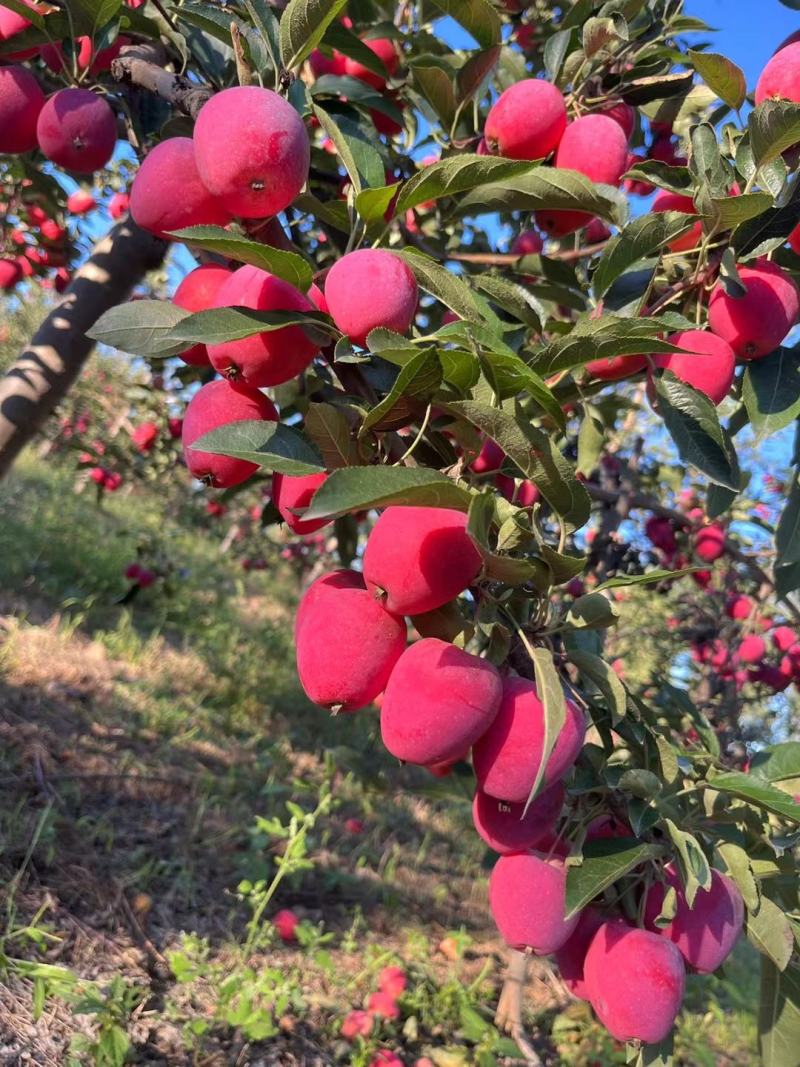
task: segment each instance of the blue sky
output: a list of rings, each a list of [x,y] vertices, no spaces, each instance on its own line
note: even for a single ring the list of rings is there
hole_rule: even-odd
[[[686,13],[703,19],[718,32],[713,35],[712,49],[722,53],[739,65],[745,72],[749,90],[753,90],[759,74],[779,43],[791,33],[800,28],[800,11],[793,11],[778,0],[687,0],[685,7]]]

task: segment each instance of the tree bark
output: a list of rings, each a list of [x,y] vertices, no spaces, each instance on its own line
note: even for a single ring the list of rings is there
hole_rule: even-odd
[[[97,244],[89,258],[76,272],[70,285],[25,349],[0,382],[0,479],[7,473],[16,457],[65,395],[79,375],[95,344],[85,333],[106,310],[124,301],[147,271],[158,266],[163,259],[168,244],[142,230],[128,218],[124,218]]]

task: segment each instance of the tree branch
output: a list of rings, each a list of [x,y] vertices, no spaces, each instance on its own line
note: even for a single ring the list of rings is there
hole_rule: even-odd
[[[7,473],[17,455],[63,398],[79,375],[95,343],[85,334],[103,312],[125,300],[145,273],[159,265],[168,245],[139,228],[128,218],[124,218],[96,245],[91,255],[75,274],[69,287],[36,332],[30,343],[0,382],[0,478]]]
[[[116,81],[155,93],[179,111],[191,118],[195,118],[202,107],[213,94],[213,90],[193,83],[184,77],[164,69],[166,54],[160,46],[147,44],[122,47],[120,55],[111,62],[111,74]]]

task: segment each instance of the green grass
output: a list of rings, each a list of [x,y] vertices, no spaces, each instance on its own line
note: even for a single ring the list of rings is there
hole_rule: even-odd
[[[490,1023],[503,966],[484,898],[490,860],[470,827],[470,774],[437,780],[418,768],[400,768],[382,750],[375,711],[331,718],[307,703],[295,678],[291,625],[299,580],[287,565],[246,574],[237,560],[220,551],[221,529],[206,522],[201,508],[146,486],[96,503],[92,492],[75,493],[75,471],[61,459],[45,463],[26,454],[3,487],[0,533],[0,596],[19,618],[0,650],[0,887],[0,954],[20,961],[4,971],[24,1009],[15,1030],[38,1033],[30,1048],[44,1060],[68,1064],[239,1062],[244,1048],[278,1050],[281,1063],[326,1062],[366,1067],[377,1047],[398,1049],[408,1062],[425,1053],[442,1067],[499,1064],[512,1050]],[[754,1063],[757,970],[752,952],[743,944],[720,978],[692,979],[676,1042],[679,1063],[698,1066]],[[584,1005],[559,1006],[542,977],[536,977],[527,1010],[546,1062],[591,1067],[624,1063],[624,1053],[596,1026]],[[364,1005],[382,965],[400,960],[411,975],[399,1022],[383,1022],[367,1040],[351,1046],[338,1033],[345,1012]],[[158,560],[170,577],[125,603],[124,568],[139,552]],[[329,796],[274,894],[260,907],[301,818]],[[300,946],[281,946],[268,920],[278,907],[293,907],[303,918]],[[35,1028],[40,995],[50,1006],[49,1030]],[[350,816],[364,821],[363,833],[347,832]]]

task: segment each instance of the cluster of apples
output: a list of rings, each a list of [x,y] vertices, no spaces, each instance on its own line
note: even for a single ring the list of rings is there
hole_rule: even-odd
[[[258,268],[246,265],[233,272],[224,266],[204,265],[189,273],[175,292],[174,303],[188,311],[237,306],[263,311],[325,312],[354,344],[365,346],[370,331],[381,326],[402,334],[408,331],[416,315],[419,293],[414,274],[404,260],[390,251],[364,248],[341,257],[327,274],[324,293],[314,284],[307,296],[290,284]],[[321,351],[301,326],[290,325],[242,339],[210,345],[195,344],[181,354],[183,361],[196,366],[211,365],[225,377],[204,385],[189,402],[183,424],[183,441],[187,467],[198,478],[215,487],[229,488],[249,478],[257,469],[252,463],[201,451],[191,446],[200,436],[223,425],[244,420],[278,420],[277,409],[259,388],[281,384],[301,373]],[[325,475],[300,478],[276,476],[275,483],[293,497],[286,509],[281,508],[280,493],[275,502],[293,530],[302,533],[311,531],[298,524],[289,508],[305,506]]]
[[[743,903],[734,882],[716,870],[709,889],[699,891],[691,908],[676,869],[667,864],[657,882],[648,886],[643,907],[646,930],[627,923],[619,913],[592,906],[566,919],[566,859],[570,851],[555,832],[567,797],[563,782],[581,751],[587,724],[576,702],[566,699],[566,719],[544,766],[541,791],[530,801],[545,752],[544,710],[534,681],[499,670],[492,663],[438,637],[424,637],[407,646],[407,617],[416,622],[450,603],[478,580],[482,559],[466,531],[466,515],[450,509],[390,506],[383,511],[367,540],[362,572],[338,571],[315,580],[300,602],[295,627],[298,673],[308,698],[328,710],[352,712],[379,702],[381,736],[386,747],[396,758],[438,771],[471,755],[477,782],[472,811],[475,828],[488,846],[500,854],[490,880],[490,907],[500,933],[509,946],[555,957],[568,988],[577,996],[590,1001],[603,1024],[619,1040],[661,1041],[671,1029],[682,1002],[686,965],[705,974],[717,969],[731,950],[743,927]],[[591,825],[587,837],[630,836],[630,828],[606,817]],[[674,912],[661,917],[668,888],[678,901]]]

